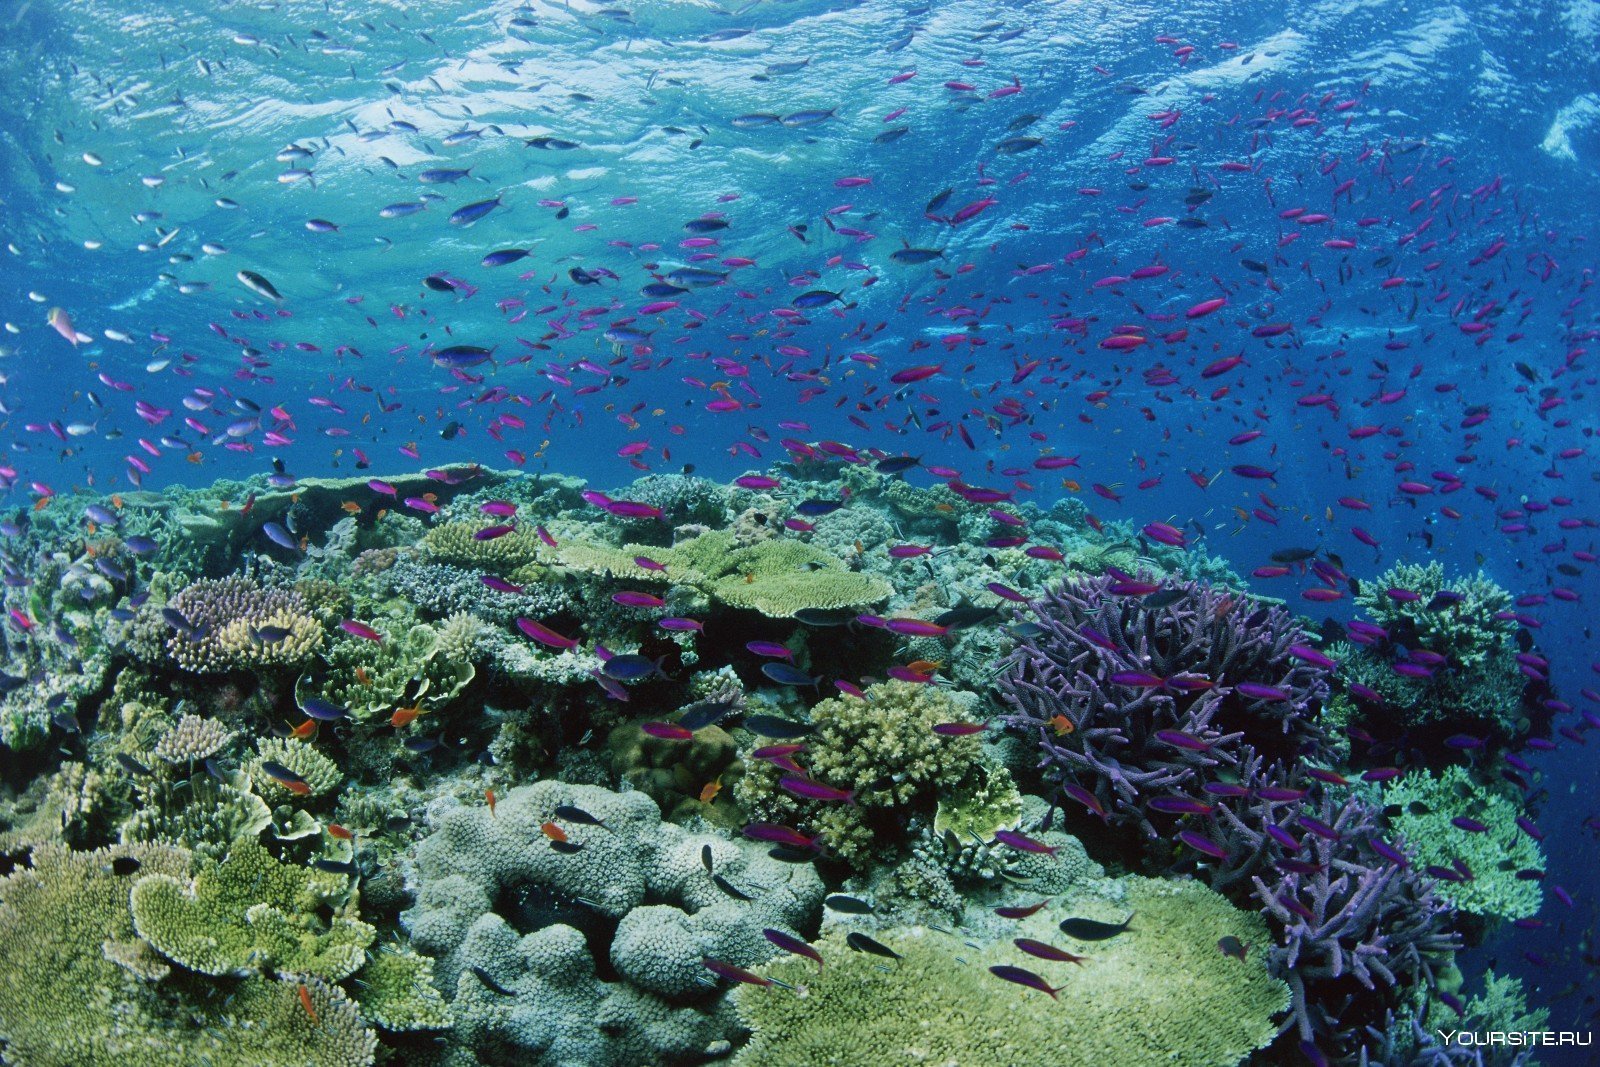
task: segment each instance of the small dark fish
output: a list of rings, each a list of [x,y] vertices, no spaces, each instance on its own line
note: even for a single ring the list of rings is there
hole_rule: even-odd
[[[423,280],[423,284],[431,290],[438,292],[453,292],[456,286],[447,279],[440,275],[435,274],[427,276]]]
[[[844,506],[841,501],[817,499],[808,499],[798,504],[794,510],[800,514],[810,517],[819,517],[827,515],[839,510]]]
[[[897,960],[904,958],[892,949],[878,941],[859,931],[854,931],[847,935],[847,945],[854,950]]]
[[[711,878],[715,885],[725,893],[734,899],[742,901],[750,901],[754,898],[735,887],[723,876],[712,873]]]
[[[855,617],[855,613],[816,608],[803,608],[794,612],[793,618],[806,625],[816,627],[832,627],[844,625],[852,621]]]
[[[1181,588],[1169,588],[1146,596],[1140,601],[1143,608],[1158,609],[1170,606],[1179,602],[1187,597],[1187,591]]]
[[[51,717],[51,722],[65,733],[74,734],[80,733],[80,726],[75,716],[66,712],[58,712]]]
[[[554,808],[553,813],[557,818],[582,825],[605,827],[604,822],[583,809],[569,805],[559,805]]]
[[[1316,555],[1318,550],[1314,548],[1291,547],[1274,551],[1269,558],[1274,562],[1281,564],[1290,564],[1303,562],[1312,558]]]
[[[480,966],[473,965],[470,970],[486,988],[500,996],[509,997],[516,997],[516,993],[495,980],[490,974]]]
[[[602,665],[602,671],[607,677],[620,681],[631,681],[643,679],[661,672],[659,662],[637,654],[621,654],[613,656]]]
[[[878,461],[875,465],[879,472],[886,475],[894,475],[916,467],[920,465],[920,457],[902,456],[887,457]],[[903,252],[920,250],[900,250]],[[901,255],[897,252],[895,256]]]
[[[441,746],[437,738],[423,737],[419,738],[408,738],[401,743],[410,752],[421,754],[429,752]]]
[[[555,851],[565,854],[574,854],[582,850],[583,844],[569,841],[550,840],[550,848]]]
[[[1218,948],[1225,955],[1244,962],[1248,951],[1248,946],[1232,935],[1228,935],[1221,938],[1218,942]]]
[[[700,855],[703,866],[708,873],[714,873],[713,866],[713,851],[711,845],[707,844],[702,846]]]
[[[873,908],[870,903],[859,898],[845,894],[833,893],[824,898],[824,905],[831,910],[849,914],[866,915],[873,914]]]
[[[273,644],[280,643],[288,637],[292,631],[286,627],[278,626],[251,627],[249,634],[252,641],[258,644]]]
[[[716,724],[729,714],[735,705],[725,701],[709,701],[696,704],[685,710],[676,723],[693,732]]]
[[[1120,924],[1112,924],[1084,918],[1071,918],[1064,920],[1059,924],[1062,932],[1077,940],[1084,941],[1101,941],[1110,939],[1130,929],[1131,920],[1134,916],[1130,914],[1129,918]]]
[[[933,621],[935,625],[958,631],[975,627],[991,621],[998,617],[998,608],[963,605],[948,610],[935,617]]]
[[[141,776],[150,776],[153,771],[125,753],[117,753],[115,757],[120,766],[130,774]]]
[[[331,873],[347,875],[355,874],[357,869],[353,862],[345,861],[340,861],[324,858],[319,858],[312,861],[312,866],[319,870]]]
[[[812,725],[765,714],[749,715],[744,722],[745,728],[762,737],[779,740],[794,739],[809,736],[815,730]]]
[[[126,876],[138,872],[141,867],[141,862],[136,858],[129,856],[120,856],[113,859],[111,864],[112,874],[119,876]]]
[[[501,198],[497,196],[491,199],[472,203],[455,210],[448,218],[449,224],[459,226],[469,226],[482,218],[501,205]]]
[[[778,662],[769,662],[762,665],[761,672],[771,680],[782,685],[802,687],[814,687],[820,683],[820,676],[812,676],[788,663]],[[749,726],[749,719],[745,725]]]
[[[169,607],[163,607],[160,612],[163,619],[168,625],[186,636],[195,636],[197,632],[196,628],[179,610]]]

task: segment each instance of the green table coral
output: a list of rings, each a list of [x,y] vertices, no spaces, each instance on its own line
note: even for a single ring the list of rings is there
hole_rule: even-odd
[[[137,933],[163,955],[190,970],[209,975],[223,975],[264,967],[287,973],[319,976],[338,981],[354,973],[365,961],[376,930],[356,917],[348,877],[281,863],[255,841],[239,841],[224,860],[204,862],[190,881],[167,873],[150,873],[133,884],[130,904]],[[325,921],[320,917],[324,908],[334,908],[333,916]]]
[[[826,962],[823,969],[798,956],[783,956],[757,971],[798,988],[739,986],[734,1004],[754,1036],[732,1061],[735,1067],[871,1067],[1094,1065],[1098,1067],[1231,1067],[1278,1035],[1274,1017],[1289,1006],[1289,989],[1267,973],[1265,958],[1271,935],[1261,916],[1236,910],[1225,898],[1197,883],[1128,878],[1124,904],[1077,900],[1056,902],[1006,933],[1008,937],[974,948],[952,935],[919,927],[874,933],[904,958],[893,962],[848,949],[841,929],[816,943]],[[1135,919],[1126,934],[1088,945],[1065,938],[1055,925],[1070,915],[1120,922],[1132,912]],[[1032,937],[1088,957],[1082,967],[1036,959],[1013,947],[1010,937]],[[1058,989],[1058,998],[1003,981],[987,969],[995,965],[1024,967]],[[1217,942],[1229,935],[1249,947],[1244,961],[1221,953]]]
[[[377,1041],[344,993],[313,978],[304,982],[317,1017],[313,1022],[299,999],[299,980],[251,976],[239,982],[198,977],[168,968],[137,936],[129,904],[129,886],[138,877],[178,878],[188,873],[189,856],[181,850],[159,845],[137,845],[77,853],[55,844],[35,848],[31,864],[0,880],[0,1034],[7,1062],[26,1067],[58,1067],[65,1064],[115,1064],[119,1067],[169,1067],[173,1064],[249,1064],[253,1067],[365,1067],[373,1062]]]
[[[976,736],[950,737],[933,732],[934,725],[968,720],[967,706],[944,687],[892,680],[866,689],[866,699],[842,696],[821,701],[810,710],[811,733],[802,758],[812,780],[854,792],[854,804],[811,801],[794,796],[778,784],[785,773],[768,761],[747,759],[745,773],[736,786],[736,798],[753,819],[782,823],[820,833],[827,847],[848,861],[859,862],[874,845],[888,841],[904,831],[906,817],[918,810],[932,811],[940,797],[953,789],[980,760],[981,748]]]
[[[1465,913],[1511,920],[1530,917],[1539,910],[1542,894],[1539,881],[1518,879],[1516,872],[1527,869],[1544,870],[1546,862],[1538,843],[1515,824],[1521,808],[1512,800],[1479,784],[1460,766],[1449,766],[1437,778],[1424,771],[1414,771],[1393,782],[1383,793],[1384,803],[1395,811],[1391,823],[1419,865],[1449,868],[1458,857],[1474,874],[1469,881],[1439,880],[1435,887],[1440,896]],[[1478,833],[1459,827],[1451,821],[1460,816],[1485,825],[1486,832]]]

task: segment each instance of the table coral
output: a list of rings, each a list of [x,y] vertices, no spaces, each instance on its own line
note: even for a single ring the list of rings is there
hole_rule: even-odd
[[[356,918],[348,877],[279,862],[257,843],[241,839],[222,861],[205,861],[190,880],[161,872],[144,875],[133,884],[130,905],[137,934],[163,955],[187,969],[208,975],[223,975],[264,967],[290,974],[315,975],[337,981],[354,973],[366,960],[366,949],[376,936],[373,928]],[[323,910],[334,909],[330,919],[322,919]]]

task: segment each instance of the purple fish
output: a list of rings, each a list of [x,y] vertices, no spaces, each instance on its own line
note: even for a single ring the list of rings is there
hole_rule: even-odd
[[[989,968],[990,972],[1001,979],[1046,993],[1056,1000],[1059,989],[1065,987],[1051,987],[1038,975],[1025,969],[1009,965],[994,965]]]
[[[1146,672],[1125,671],[1113,673],[1110,677],[1110,682],[1115,685],[1139,688],[1158,688],[1165,685],[1165,679]]]
[[[1208,815],[1215,811],[1214,807],[1187,797],[1178,796],[1176,797],[1157,797],[1148,802],[1147,807],[1156,811],[1169,814],[1185,814]]]
[[[1177,748],[1197,752],[1205,752],[1210,750],[1212,744],[1185,732],[1173,730],[1159,730],[1155,735],[1158,740]]]
[[[1477,820],[1462,816],[1451,818],[1451,824],[1458,828],[1471,833],[1485,833],[1488,829],[1486,825]]]
[[[1275,701],[1281,701],[1290,699],[1290,694],[1284,690],[1277,687],[1247,681],[1238,683],[1233,689],[1241,695],[1254,700]]]
[[[1381,839],[1375,837],[1370,839],[1371,846],[1376,853],[1403,869],[1409,867],[1409,860],[1401,851]]]
[[[1056,847],[1050,846],[1020,833],[1008,830],[997,830],[994,834],[994,839],[1009,847],[1023,851],[1054,856],[1056,852]]]
[[[480,529],[474,533],[474,539],[478,541],[487,541],[494,540],[514,532],[516,527],[509,525],[494,525]]]
[[[1071,783],[1062,784],[1062,791],[1070,798],[1082,804],[1105,822],[1109,818],[1098,797],[1081,786]]]
[[[1199,852],[1216,859],[1226,859],[1228,855],[1227,849],[1219,843],[1196,832],[1186,830],[1180,832],[1177,836],[1178,840]]]
[[[854,791],[840,789],[823,784],[803,776],[790,774],[780,778],[779,785],[786,791],[801,798],[829,802],[844,802],[848,804],[855,804]]]
[[[746,649],[755,655],[783,659],[792,659],[793,653],[791,649],[775,642],[763,641],[751,641],[746,644]]]
[[[1289,646],[1288,651],[1291,656],[1326,670],[1332,670],[1337,669],[1338,663],[1316,649],[1302,644],[1294,644]]]
[[[824,967],[824,960],[820,953],[805,941],[783,931],[772,928],[764,928],[763,933],[764,937],[781,950],[813,960],[817,964],[820,974]]]
[[[1296,819],[1297,824],[1314,834],[1327,840],[1334,841],[1339,840],[1341,835],[1335,828],[1315,818],[1301,814]]]
[[[800,850],[813,849],[817,847],[816,839],[787,826],[763,822],[755,822],[746,825],[742,831],[745,836],[753,840],[759,840],[783,845]]]

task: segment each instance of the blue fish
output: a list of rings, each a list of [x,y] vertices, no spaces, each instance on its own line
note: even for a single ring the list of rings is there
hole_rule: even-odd
[[[820,683],[820,676],[811,676],[791,664],[780,662],[764,663],[761,669],[762,673],[771,680],[782,685],[802,687],[814,687]]]
[[[449,224],[459,226],[468,226],[481,219],[501,205],[501,198],[497,196],[491,199],[472,203],[455,210],[448,218]]]
[[[269,521],[263,525],[262,530],[269,540],[284,548],[298,552],[300,548],[293,536],[280,523]]]

